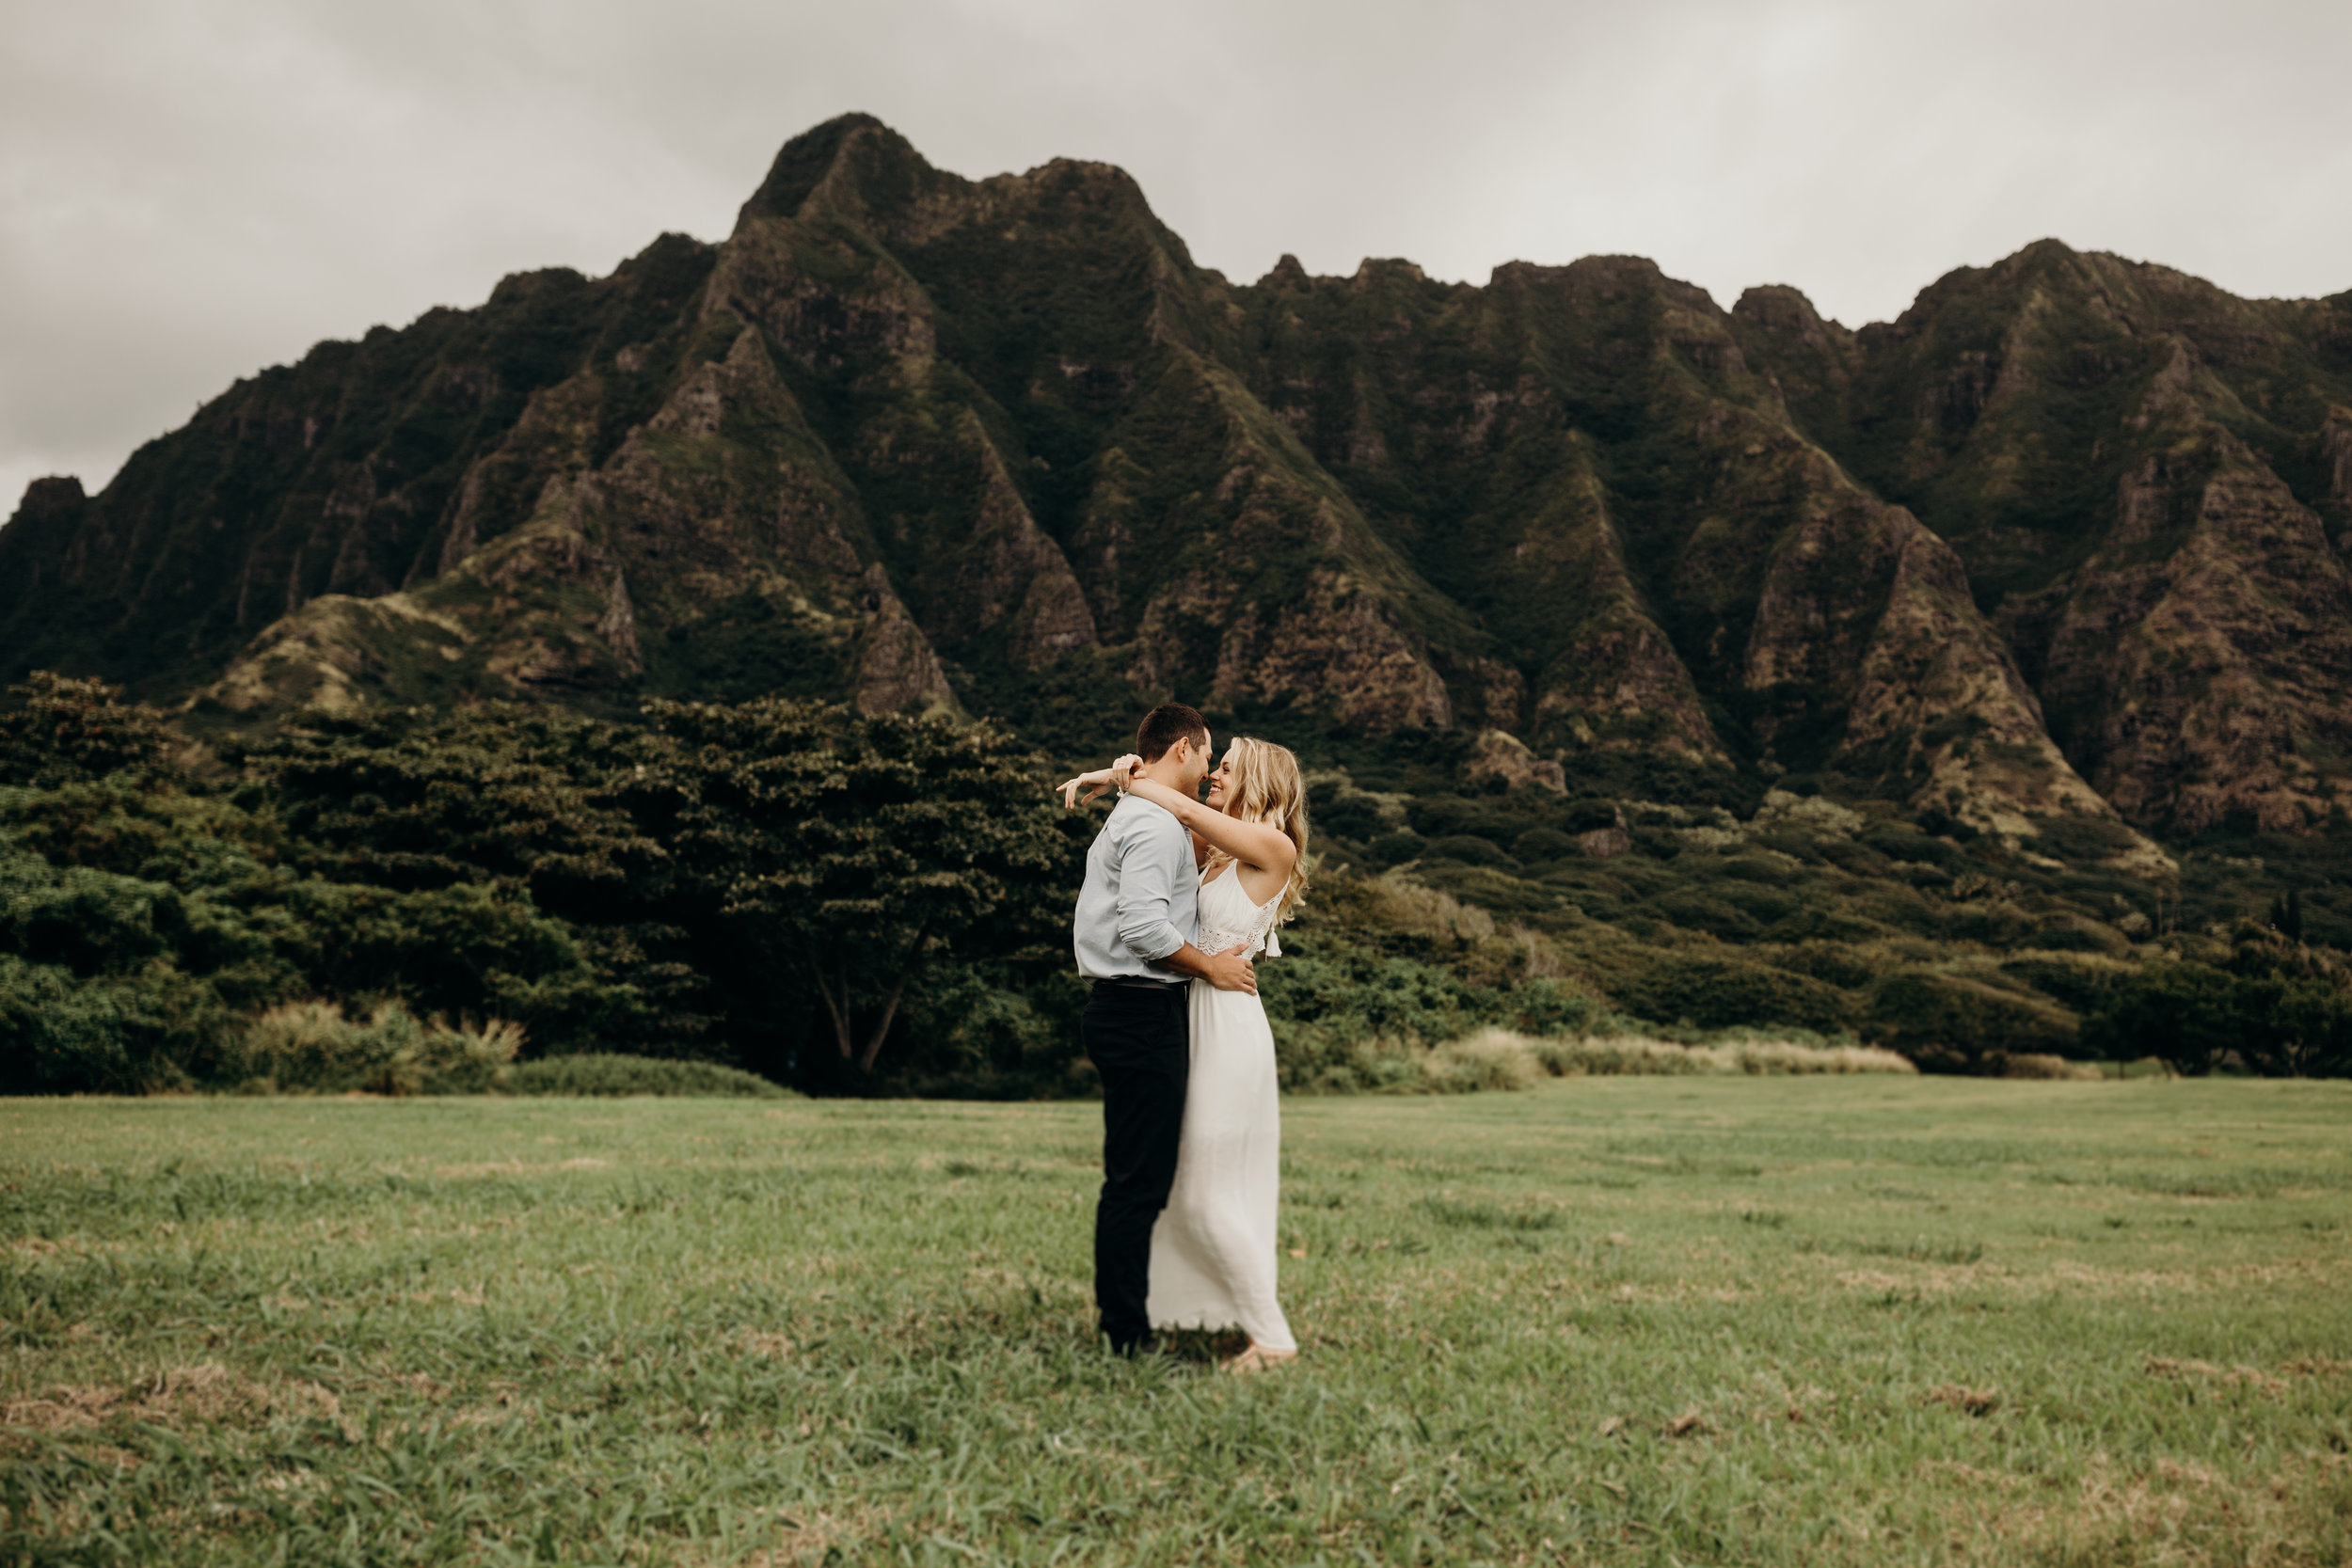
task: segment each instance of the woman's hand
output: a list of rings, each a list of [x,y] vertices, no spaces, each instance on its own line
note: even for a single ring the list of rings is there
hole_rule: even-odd
[[[1079,775],[1057,786],[1063,797],[1066,810],[1080,805],[1079,790],[1087,790],[1083,800],[1089,804],[1115,787],[1114,769],[1103,768]]]
[[[1131,780],[1141,775],[1142,762],[1138,754],[1127,753],[1117,759],[1110,767],[1082,774],[1057,786],[1063,796],[1066,809],[1081,804],[1078,793],[1081,789],[1088,790],[1083,800],[1089,804],[1114,787],[1123,793]]]

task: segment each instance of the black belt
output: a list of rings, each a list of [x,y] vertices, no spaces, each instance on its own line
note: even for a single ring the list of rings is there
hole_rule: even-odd
[[[1162,991],[1175,991],[1188,990],[1190,981],[1167,981],[1138,976],[1095,978],[1091,983],[1095,988],[1111,987],[1133,988]]]

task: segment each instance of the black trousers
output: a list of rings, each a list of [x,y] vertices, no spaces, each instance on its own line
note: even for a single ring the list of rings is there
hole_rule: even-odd
[[[1172,1188],[1189,1072],[1188,990],[1097,984],[1080,1021],[1083,1049],[1102,1078],[1104,1101],[1104,1179],[1098,1202],[1095,1235],[1096,1291],[1103,1331],[1116,1351],[1133,1351],[1150,1333],[1147,1305],[1152,1231]]]

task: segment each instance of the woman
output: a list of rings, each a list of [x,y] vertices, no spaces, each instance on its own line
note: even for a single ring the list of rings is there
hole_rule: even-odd
[[[1234,1372],[1253,1372],[1295,1359],[1298,1348],[1275,1295],[1279,1153],[1279,1087],[1270,1029],[1258,995],[1194,984],[1189,993],[1191,1069],[1173,1191],[1152,1234],[1149,1310],[1153,1325],[1176,1328],[1244,1328],[1250,1346],[1224,1365]],[[1204,853],[1196,946],[1208,955],[1239,947],[1249,957],[1280,955],[1274,928],[1292,915],[1306,886],[1305,853],[1309,836],[1303,783],[1295,757],[1285,748],[1245,737],[1234,741],[1211,779],[1205,803],[1140,776],[1139,759],[1132,756],[1063,785],[1067,799],[1081,787],[1109,784],[1141,795],[1177,816]]]

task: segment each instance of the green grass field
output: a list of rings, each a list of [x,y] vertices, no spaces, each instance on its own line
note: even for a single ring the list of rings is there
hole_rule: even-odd
[[[1258,1380],[1111,1362],[1091,1346],[1088,1257],[1098,1113],[1090,1106],[704,1101],[0,1101],[0,1562],[1407,1561],[2338,1563],[2352,1546],[2352,1085],[2278,1082],[2012,1083],[1939,1079],[1557,1081],[1531,1093],[1288,1102],[1284,1290],[1305,1358]]]

